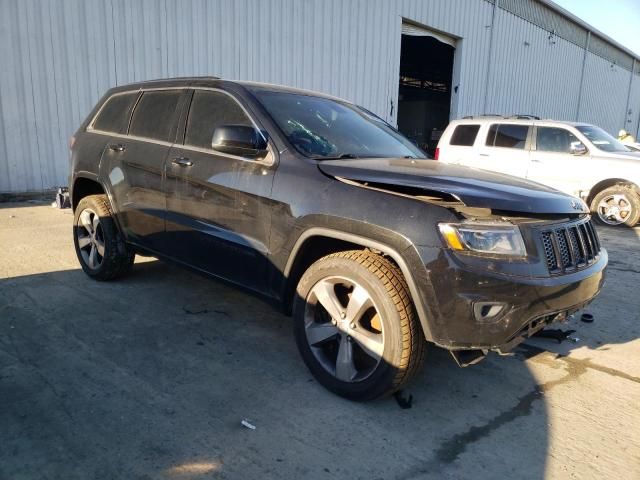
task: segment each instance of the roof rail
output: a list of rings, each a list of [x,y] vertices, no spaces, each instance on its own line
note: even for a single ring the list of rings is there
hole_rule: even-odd
[[[479,115],[471,115],[462,117],[462,119],[466,119],[483,118],[507,118],[503,115],[497,114],[481,114]]]
[[[482,115],[469,116],[465,116],[461,118],[464,119],[490,118],[514,119],[523,119],[540,120],[540,117],[534,115],[526,114],[513,114],[509,115],[493,114],[480,114]]]
[[[527,114],[515,114],[506,118],[525,119],[541,120],[540,119],[540,117],[535,115]]]

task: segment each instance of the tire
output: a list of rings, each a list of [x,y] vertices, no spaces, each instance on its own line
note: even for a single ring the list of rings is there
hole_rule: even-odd
[[[305,363],[318,382],[336,394],[352,400],[365,401],[391,394],[400,389],[418,372],[423,363],[426,345],[404,277],[398,267],[380,255],[358,250],[337,253],[322,258],[309,267],[299,282],[293,307],[295,339]]]
[[[590,209],[594,217],[600,224],[612,226],[621,226],[634,227],[640,220],[640,197],[637,189],[633,187],[625,185],[616,185],[611,187],[607,188],[596,194],[591,203]]]
[[[87,275],[96,280],[105,281],[115,279],[124,275],[131,269],[135,258],[135,253],[127,246],[122,237],[113,218],[112,212],[106,195],[92,195],[83,198],[79,203],[74,214],[74,221],[73,234],[76,253],[82,268]]]

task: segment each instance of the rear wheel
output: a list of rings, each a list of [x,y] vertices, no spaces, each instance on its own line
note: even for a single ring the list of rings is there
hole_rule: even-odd
[[[90,195],[82,199],[77,206],[74,217],[74,243],[78,259],[85,273],[96,280],[111,280],[123,275],[129,271],[134,261],[135,255],[126,244],[122,238],[112,217],[112,213],[106,195]]]
[[[640,219],[640,197],[637,190],[630,186],[624,185],[616,185],[603,190],[594,197],[591,203],[591,210],[597,220],[603,224],[613,226],[624,225],[630,227],[635,226]]]
[[[297,345],[308,368],[321,384],[338,395],[355,400],[369,400],[398,390],[416,374],[423,362],[426,343],[415,314],[406,283],[397,266],[381,256],[365,251],[348,251],[327,256],[314,263],[305,273],[299,283],[294,304],[295,334]]]

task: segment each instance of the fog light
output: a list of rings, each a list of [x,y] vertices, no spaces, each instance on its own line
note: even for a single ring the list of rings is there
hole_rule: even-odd
[[[480,322],[491,322],[497,320],[500,316],[501,313],[505,310],[506,304],[502,303],[490,302],[476,302],[473,306],[474,311],[475,319]]]

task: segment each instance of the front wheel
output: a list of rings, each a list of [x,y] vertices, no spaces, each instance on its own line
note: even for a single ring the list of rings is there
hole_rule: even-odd
[[[77,206],[74,217],[74,243],[77,256],[82,268],[87,275],[97,280],[111,280],[123,275],[129,271],[134,261],[135,255],[126,244],[122,238],[113,218],[107,197],[103,195],[91,195],[82,199]]]
[[[603,224],[613,226],[626,225],[624,226],[632,227],[636,225],[640,219],[640,197],[638,193],[634,188],[624,185],[616,185],[603,190],[595,195],[591,203],[591,210],[597,220]]]
[[[306,365],[321,384],[336,394],[354,400],[365,401],[397,391],[416,374],[423,362],[426,343],[419,325],[405,280],[398,267],[382,256],[365,251],[348,251],[327,256],[314,263],[300,279],[294,304],[294,325],[296,342]]]

